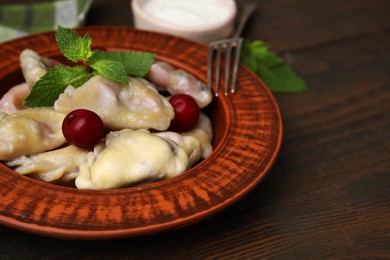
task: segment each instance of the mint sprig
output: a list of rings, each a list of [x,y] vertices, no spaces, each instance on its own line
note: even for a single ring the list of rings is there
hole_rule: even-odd
[[[279,56],[269,50],[269,46],[265,43],[261,41],[251,41],[247,40],[243,45],[242,48],[240,60],[244,64],[261,78],[271,91],[275,93],[289,93],[306,91],[308,88],[306,82]]]
[[[55,36],[58,47],[65,57],[71,61],[76,63],[80,62],[89,66],[92,71],[88,72],[84,66],[67,67],[65,66],[56,66],[48,70],[48,72],[35,83],[29,95],[24,101],[25,105],[31,107],[48,107],[53,106],[59,95],[70,85],[76,88],[80,86],[96,74],[99,74],[107,78],[122,84],[128,84],[128,75],[139,77],[144,77],[149,71],[155,59],[155,54],[144,52],[114,52],[91,49],[92,40],[88,33],[81,37],[74,30],[59,26]]]

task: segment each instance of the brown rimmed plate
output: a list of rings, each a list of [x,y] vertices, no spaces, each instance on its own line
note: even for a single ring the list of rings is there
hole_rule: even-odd
[[[0,164],[0,224],[23,231],[60,238],[81,239],[107,239],[138,236],[152,234],[178,228],[192,224],[216,213],[235,202],[247,193],[264,178],[275,160],[281,144],[282,134],[281,116],[277,105],[272,95],[262,81],[244,66],[239,66],[238,89],[235,94],[227,96],[222,94],[207,108],[207,112],[213,123],[214,131],[214,151],[211,156],[180,176],[145,186],[103,191],[82,190],[45,183],[19,174]],[[78,30],[81,35],[89,33],[93,41],[93,45],[104,46],[110,50],[132,50],[153,52],[157,54],[157,58],[190,72],[202,81],[206,81],[207,46],[176,37],[122,27],[85,27]],[[54,32],[50,32],[26,37],[0,44],[0,95],[4,94],[9,88],[23,81],[19,63],[19,53],[26,48],[32,49],[43,56],[56,58],[61,56],[54,39]]]

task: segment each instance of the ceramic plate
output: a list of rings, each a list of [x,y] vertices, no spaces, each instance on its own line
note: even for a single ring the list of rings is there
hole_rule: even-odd
[[[83,239],[105,239],[140,236],[157,233],[189,225],[212,215],[231,205],[247,193],[264,178],[274,162],[280,147],[282,135],[281,116],[277,105],[272,95],[262,81],[244,66],[240,66],[238,77],[238,91],[233,95],[226,96],[222,94],[214,100],[207,110],[214,126],[214,151],[211,156],[180,176],[145,186],[103,191],[82,190],[45,183],[19,174],[0,164],[0,224],[23,231],[60,238]],[[132,50],[154,52],[159,60],[165,61],[194,75],[202,81],[206,81],[207,46],[187,40],[166,35],[120,27],[86,27],[79,29],[80,36],[89,32],[94,45],[104,46],[110,50]],[[19,63],[19,53],[26,48],[33,49],[41,55],[49,57],[59,57],[60,53],[55,42],[53,31],[10,41],[0,45],[0,94],[2,95],[11,87],[23,81]]]

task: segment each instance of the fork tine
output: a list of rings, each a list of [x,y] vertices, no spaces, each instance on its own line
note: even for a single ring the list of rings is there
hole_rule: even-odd
[[[214,46],[210,45],[209,44],[208,55],[208,62],[207,60],[208,67],[207,72],[208,82],[208,89],[211,90],[212,88],[212,70],[213,62],[214,50]]]
[[[225,64],[225,95],[228,95],[229,86],[230,70],[230,64],[232,48],[232,42],[228,42],[227,45],[226,49]]]
[[[238,67],[240,59],[240,55],[243,39],[244,38],[239,38],[237,42],[237,45],[235,49],[235,57],[233,71],[232,87],[231,91],[233,94],[236,90],[236,84],[238,71]]]
[[[220,64],[221,58],[222,48],[219,44],[216,50],[217,52],[216,64],[215,69],[216,88],[215,96],[218,96],[220,84]]]

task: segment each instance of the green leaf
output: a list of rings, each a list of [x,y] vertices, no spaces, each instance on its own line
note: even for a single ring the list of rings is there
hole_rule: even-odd
[[[295,72],[287,65],[286,64],[279,66],[270,68],[265,66],[260,65],[256,73],[262,79],[272,92],[277,93],[287,93],[302,92],[307,90],[307,86],[303,79],[296,75]]]
[[[261,41],[246,41],[242,47],[240,61],[257,74],[264,82],[272,92],[279,93],[301,92],[307,90],[307,84],[281,57],[269,51],[269,46],[265,43]]]
[[[132,76],[140,77],[144,77],[149,71],[155,59],[155,54],[150,53],[146,52],[108,52],[96,50],[93,54],[90,60],[92,64],[93,63],[99,60],[112,60],[117,61],[122,63],[127,73]]]
[[[84,66],[77,66],[70,68],[63,66],[56,66],[47,71],[48,72],[35,83],[28,97],[24,101],[24,105],[31,107],[51,107],[58,98],[60,94],[64,92],[65,88],[70,85],[76,88],[83,84],[93,76],[93,74],[86,71]]]
[[[90,47],[91,47],[92,41],[88,33],[87,33],[82,37],[78,36],[74,30],[60,26],[58,26],[57,32],[55,36],[56,38],[57,44],[59,48],[66,58],[74,62],[83,61],[87,61],[91,57],[93,53]]]
[[[97,73],[109,79],[122,83],[127,84],[128,82],[128,77],[125,66],[120,62],[115,60],[98,60],[90,65]]]

